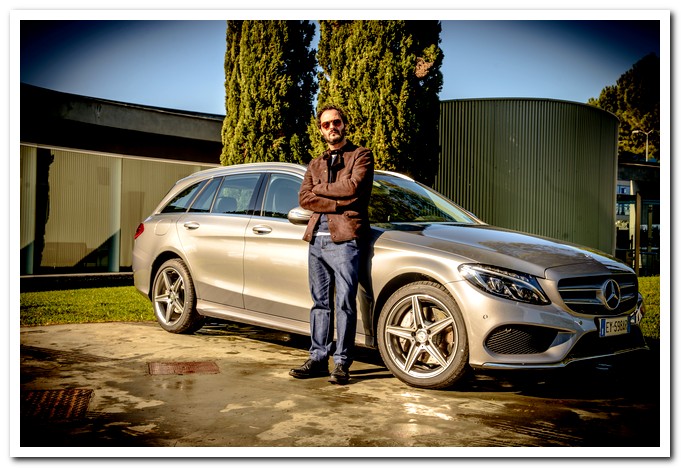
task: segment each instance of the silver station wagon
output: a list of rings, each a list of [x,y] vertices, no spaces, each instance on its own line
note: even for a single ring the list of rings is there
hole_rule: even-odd
[[[608,357],[647,348],[639,324],[645,311],[634,271],[614,258],[593,250],[490,226],[436,192],[400,174],[375,171],[370,210],[372,229],[358,301],[357,345],[377,348],[387,368],[404,383],[421,388],[444,388],[452,385],[471,369],[558,369],[574,362]],[[133,261],[135,287],[151,300],[159,326],[172,333],[191,333],[202,327],[207,316],[309,335],[310,296],[307,267],[308,244],[301,239],[310,213],[298,207],[298,193],[306,167],[284,163],[257,163],[204,170],[178,181],[136,232]]]

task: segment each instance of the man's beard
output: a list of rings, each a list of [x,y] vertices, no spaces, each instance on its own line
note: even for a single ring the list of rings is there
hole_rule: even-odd
[[[345,134],[344,130],[336,130],[337,133],[333,133],[329,132],[328,136],[325,136],[325,141],[329,144],[336,144],[340,142],[345,138]]]

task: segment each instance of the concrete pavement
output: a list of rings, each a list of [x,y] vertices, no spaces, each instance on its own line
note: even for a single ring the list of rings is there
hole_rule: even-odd
[[[376,353],[367,352],[354,365],[350,384],[342,387],[330,384],[325,379],[295,380],[288,375],[289,368],[302,364],[307,357],[307,338],[237,324],[208,326],[193,335],[176,335],[165,332],[156,323],[106,323],[21,328],[21,391],[22,397],[21,446],[173,447],[344,446],[361,443],[366,435],[362,422],[367,415],[355,405],[375,400],[372,393],[392,382],[394,391],[406,390],[381,364]],[[385,438],[385,445],[398,445],[401,441]],[[382,427],[391,413],[386,412],[377,425]],[[78,412],[76,407],[84,404],[87,410]],[[373,382],[369,385],[354,385],[360,382]]]
[[[618,446],[617,456],[625,456],[630,448],[659,444],[659,377],[652,368],[646,377],[628,372],[613,373],[609,368],[597,368],[588,374],[558,381],[479,376],[452,390],[423,390],[406,386],[385,369],[376,351],[360,349],[347,386],[330,385],[325,379],[296,380],[287,371],[305,361],[310,338],[233,323],[208,325],[192,336],[167,333],[155,323],[107,323],[20,328],[20,392],[10,396],[13,402],[12,427],[21,429],[11,435],[17,447],[11,455],[23,457],[45,453],[60,456],[166,456],[181,453],[197,456],[386,456],[490,456],[489,448],[544,447],[572,447],[569,456],[592,456],[591,452],[580,452],[579,447]]]

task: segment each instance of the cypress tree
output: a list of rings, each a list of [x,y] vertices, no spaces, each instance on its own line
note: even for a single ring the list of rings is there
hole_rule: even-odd
[[[222,129],[223,148],[220,162],[225,165],[263,161],[305,162],[309,160],[310,142],[306,127],[312,114],[312,101],[316,88],[314,81],[315,58],[310,46],[314,33],[314,24],[308,21],[266,21],[245,20],[227,22],[225,63],[226,115]]]
[[[404,172],[427,184],[432,184],[436,173],[439,154],[438,132],[439,112],[439,92],[442,86],[441,68],[443,53],[439,46],[441,27],[439,21],[320,21],[320,44],[317,53],[320,68],[318,79],[320,84],[318,107],[331,103],[344,108],[350,122],[348,137],[355,143],[373,149],[376,168]],[[311,123],[309,129],[314,138],[314,154],[318,154],[324,147],[315,124]]]

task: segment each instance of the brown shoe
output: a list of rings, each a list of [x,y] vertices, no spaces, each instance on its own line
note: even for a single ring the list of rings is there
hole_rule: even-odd
[[[324,377],[329,375],[328,365],[328,361],[316,361],[309,359],[301,366],[290,370],[289,373],[292,377],[302,379],[320,377]]]

